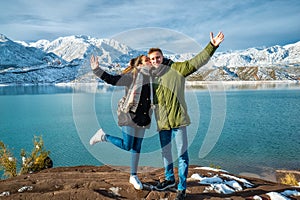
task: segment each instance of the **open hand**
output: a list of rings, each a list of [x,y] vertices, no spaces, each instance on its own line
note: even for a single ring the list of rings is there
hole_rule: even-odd
[[[92,70],[94,70],[98,68],[99,66],[99,62],[96,56],[92,55],[90,59],[90,63]]]
[[[213,37],[213,33],[211,31],[210,33],[210,40],[212,44],[216,47],[220,45],[219,44],[224,40],[224,34],[221,32],[218,33],[216,37]]]

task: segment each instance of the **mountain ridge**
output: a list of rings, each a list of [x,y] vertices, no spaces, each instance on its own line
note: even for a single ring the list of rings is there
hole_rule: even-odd
[[[68,83],[86,83],[98,81],[93,75],[89,65],[89,59],[92,54],[97,55],[102,68],[112,73],[119,73],[127,64],[132,57],[147,53],[146,51],[136,50],[113,39],[99,39],[84,35],[73,35],[64,37],[60,37],[52,41],[42,39],[35,42],[27,43],[23,41],[12,41],[4,35],[0,33],[0,84],[4,85],[19,84],[45,84]],[[190,76],[187,80],[208,81],[237,81],[241,80],[252,81],[282,80],[295,81],[300,81],[300,41],[295,43],[282,46],[277,45],[263,48],[250,48],[245,50],[241,50],[224,52],[216,52],[211,59],[208,64]],[[183,54],[165,54],[165,56],[175,61],[181,61],[188,60],[197,54],[194,53],[187,53]]]

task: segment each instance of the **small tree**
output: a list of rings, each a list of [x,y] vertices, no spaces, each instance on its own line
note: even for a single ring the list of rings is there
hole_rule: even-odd
[[[17,176],[17,170],[16,166],[17,161],[16,160],[13,156],[13,155],[6,145],[1,141],[0,142],[0,170],[4,170],[4,176],[10,177]]]
[[[50,152],[45,150],[44,144],[43,140],[41,136],[37,137],[38,136],[34,136],[34,142],[33,140],[34,147],[30,155],[27,157],[26,151],[22,149],[21,151],[22,163],[22,167],[20,173],[22,174],[30,172],[34,172],[39,171],[43,169],[52,167],[52,162],[50,158],[49,157]]]
[[[41,171],[42,169],[51,168],[53,165],[52,161],[49,156],[50,152],[45,150],[44,143],[42,137],[43,136],[34,136],[34,138],[33,142],[34,146],[32,151],[29,155],[23,148],[21,151],[20,155],[22,159],[21,168],[19,173],[17,173],[17,159],[13,157],[13,155],[12,154],[4,144],[4,143],[0,141],[0,157],[1,155],[0,162],[0,169],[4,170],[4,175],[8,176],[9,177],[17,176],[17,174],[25,174],[27,173]]]

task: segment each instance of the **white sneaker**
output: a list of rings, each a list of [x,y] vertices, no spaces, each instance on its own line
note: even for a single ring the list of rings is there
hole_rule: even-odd
[[[102,129],[99,129],[95,134],[90,140],[90,145],[93,145],[99,142],[103,142],[106,141],[105,136],[106,135]]]
[[[134,187],[134,188],[138,190],[142,190],[143,189],[143,185],[142,184],[136,175],[131,175],[129,180],[129,184],[130,182]]]

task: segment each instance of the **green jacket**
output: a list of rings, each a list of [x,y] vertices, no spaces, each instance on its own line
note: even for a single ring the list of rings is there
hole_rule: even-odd
[[[155,77],[153,81],[154,95],[154,104],[156,105],[155,112],[155,116],[156,118],[158,131],[163,130],[169,130],[172,128],[176,128],[189,125],[191,121],[187,112],[187,107],[185,99],[185,78],[196,71],[201,67],[207,63],[217,48],[210,43],[204,49],[193,58],[189,60],[182,62],[176,62],[172,63],[170,69],[165,73],[159,77]]]

